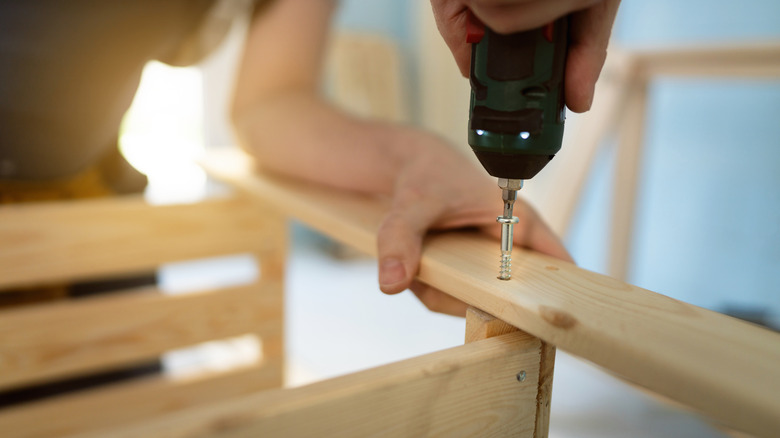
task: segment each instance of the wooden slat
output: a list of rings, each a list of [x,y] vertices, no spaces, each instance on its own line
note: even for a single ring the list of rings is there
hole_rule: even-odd
[[[757,78],[776,79],[780,78],[780,42],[757,42],[752,44],[710,46],[662,49],[651,49],[634,51],[632,56],[638,61],[642,76],[651,77],[660,75]]]
[[[427,436],[466,437],[532,437],[540,342],[524,333],[513,333],[294,389],[273,391],[146,421],[122,430],[118,428],[111,430],[111,437],[204,437],[208,436],[329,437],[404,437]],[[516,376],[523,369],[528,377],[524,382],[518,382]]]
[[[473,231],[430,235],[423,252],[419,276],[421,280],[575,355],[585,358],[618,374],[624,378],[696,409],[732,427],[763,436],[773,436],[780,427],[780,379],[777,368],[780,358],[780,334],[591,272],[553,258],[517,249],[513,258],[514,275],[511,281],[496,281],[494,261],[498,243]],[[276,205],[286,213],[331,236],[370,254],[375,254],[375,233],[386,206],[380,202],[314,187],[246,173],[251,168],[242,156],[227,154],[210,158],[210,171]]]
[[[263,364],[221,373],[211,373],[194,378],[180,380],[159,376],[54,398],[31,404],[0,410],[0,436],[11,438],[55,437],[87,433],[182,410],[196,406],[210,404],[276,387],[276,375],[280,372]],[[105,437],[113,436],[109,431],[97,435]],[[148,437],[157,437],[152,434]]]
[[[280,294],[263,294],[255,284],[218,291],[168,296],[151,289],[144,292],[134,292],[5,310],[0,315],[0,388],[8,388],[139,361],[156,357],[165,351],[207,341],[250,333],[266,333],[279,336],[276,332],[281,326],[281,315],[277,311]]]
[[[183,205],[151,206],[136,196],[98,200],[9,205],[0,207],[0,294],[4,288],[153,269],[163,263],[242,252],[266,250],[266,237],[265,224],[274,219],[260,203],[246,199],[221,199]]]

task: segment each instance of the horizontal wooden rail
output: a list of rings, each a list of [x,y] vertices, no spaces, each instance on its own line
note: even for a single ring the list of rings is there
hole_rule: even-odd
[[[432,234],[426,241],[419,274],[421,280],[540,338],[564,350],[596,363],[632,382],[693,408],[731,427],[761,436],[774,436],[780,428],[780,334],[579,268],[572,264],[532,252],[516,250],[513,262],[514,274],[511,281],[496,280],[498,243],[486,236],[471,232]],[[253,174],[246,158],[235,151],[211,156],[205,164],[210,172],[276,205],[279,210],[343,242],[374,255],[376,228],[386,210],[383,203],[367,198]]]
[[[9,205],[0,206],[0,294],[6,288],[58,281],[65,281],[154,269],[163,263],[243,252],[262,252],[271,245],[267,224],[273,220],[261,204],[245,198],[218,199],[192,204],[152,206],[137,197],[127,197],[96,200]]]
[[[186,379],[175,379],[164,376],[157,376],[109,386],[0,410],[0,429],[2,437],[27,438],[76,436],[100,430],[99,437],[114,437],[109,430],[122,424],[148,418],[154,418],[196,406],[207,405],[277,387],[279,370],[263,363],[225,372],[212,372]],[[155,432],[147,437],[160,437]]]
[[[213,436],[280,437],[337,437],[341,438],[438,436],[455,437],[520,437],[533,438],[541,341],[524,333],[516,332],[293,389],[275,390],[201,407],[157,418],[151,417],[126,427],[114,427],[109,435],[113,438],[146,437],[173,438]],[[518,381],[517,374],[525,371],[525,379]],[[105,436],[99,432],[93,437]]]
[[[637,63],[636,68],[638,73],[648,76],[668,75],[673,76],[697,76],[780,79],[780,42],[767,42],[747,45],[730,45],[657,49],[635,50],[627,54]]]
[[[263,294],[256,284],[217,291],[170,296],[151,288],[142,292],[117,293],[112,295],[11,309],[0,311],[0,389],[8,388],[151,359],[169,350],[208,341],[246,334],[267,332],[278,337],[281,317],[278,311],[280,294]]]

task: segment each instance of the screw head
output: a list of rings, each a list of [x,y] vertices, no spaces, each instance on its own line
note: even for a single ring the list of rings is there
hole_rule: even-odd
[[[516,377],[519,382],[523,382],[526,378],[526,372],[523,370],[519,372]]]

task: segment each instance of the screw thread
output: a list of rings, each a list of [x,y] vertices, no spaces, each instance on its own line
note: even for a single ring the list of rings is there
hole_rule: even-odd
[[[502,280],[509,280],[511,277],[511,267],[512,263],[511,252],[507,253],[506,252],[502,252],[500,263],[499,277],[498,278]]]

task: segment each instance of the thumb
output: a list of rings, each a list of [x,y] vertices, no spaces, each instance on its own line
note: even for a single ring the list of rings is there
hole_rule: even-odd
[[[417,272],[421,256],[422,241],[426,232],[430,227],[441,215],[443,211],[441,204],[408,200],[400,200],[393,203],[392,208],[379,227],[377,241],[380,289],[385,293],[392,294],[398,293],[408,288]]]

